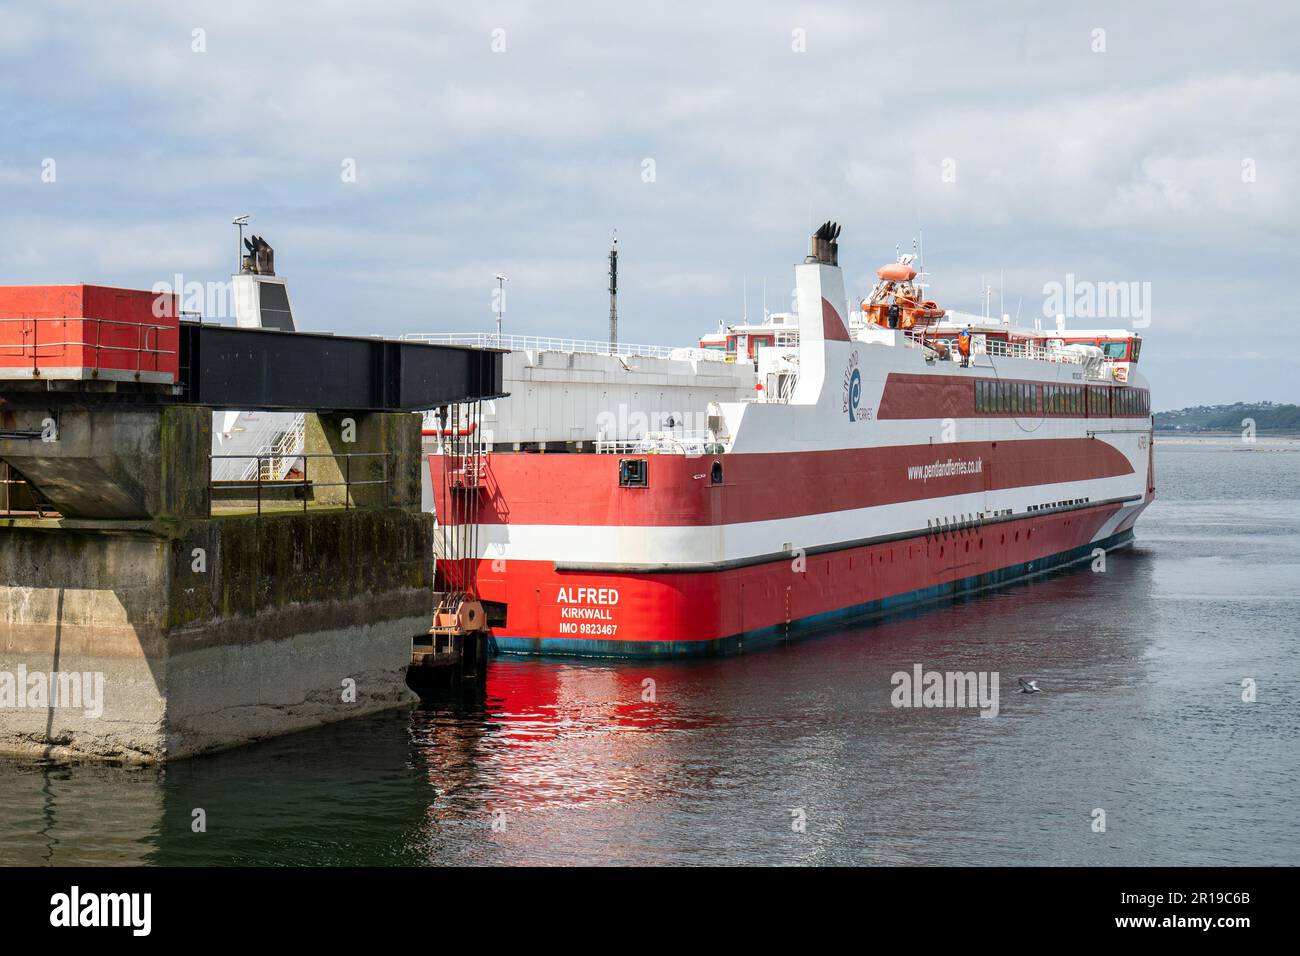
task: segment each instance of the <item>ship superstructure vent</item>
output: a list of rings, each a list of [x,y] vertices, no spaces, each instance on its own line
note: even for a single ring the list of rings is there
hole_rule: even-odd
[[[811,252],[805,261],[838,266],[838,239],[842,226],[836,222],[828,221],[820,226],[811,238]]]

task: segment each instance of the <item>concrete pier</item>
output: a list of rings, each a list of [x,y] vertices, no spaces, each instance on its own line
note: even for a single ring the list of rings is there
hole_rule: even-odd
[[[212,751],[414,702],[406,681],[414,636],[428,632],[433,609],[432,517],[420,510],[420,417],[406,412],[308,417],[311,446],[370,454],[358,468],[374,483],[349,491],[334,485],[306,511],[211,513],[209,470],[211,411],[201,406],[68,407],[53,416],[40,407],[3,410],[5,434],[32,433],[26,437],[0,437],[0,456],[58,508],[61,518],[0,517],[0,751],[53,757],[159,761]],[[321,458],[319,482],[335,481],[347,459]],[[52,416],[59,430],[55,441],[32,438]]]

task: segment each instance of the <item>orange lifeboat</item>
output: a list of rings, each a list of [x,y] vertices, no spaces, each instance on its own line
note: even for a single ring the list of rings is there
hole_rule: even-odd
[[[877,272],[879,278],[886,281],[910,281],[916,277],[918,273],[911,265],[895,262],[880,267]]]

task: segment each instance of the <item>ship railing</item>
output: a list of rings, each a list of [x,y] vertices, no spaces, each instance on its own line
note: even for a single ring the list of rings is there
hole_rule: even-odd
[[[282,480],[299,458],[305,443],[305,414],[298,413],[287,419],[283,414],[271,414],[261,418],[255,414],[242,419],[244,428],[252,428],[243,435],[244,447],[255,449],[255,455],[224,457],[213,462],[212,480],[217,481],[245,481],[254,479],[260,470],[262,480]]]
[[[597,454],[661,454],[702,455],[720,452],[721,445],[714,436],[707,432],[648,433],[640,438],[597,439],[595,446]]]
[[[985,339],[983,352],[996,357],[1017,358],[1073,364],[1085,364],[1084,360],[1079,354],[1059,348],[1049,348],[1026,342],[1009,342],[997,339]]]
[[[1059,347],[1045,347],[1031,342],[1010,342],[997,339],[985,339],[982,345],[973,345],[972,354],[986,354],[994,357],[1007,358],[1016,358],[1086,366],[1090,377],[1099,378],[1101,374],[1091,374],[1093,370],[1087,357],[1075,351]],[[931,332],[918,332],[910,330],[905,333],[916,344],[928,346],[938,337]]]
[[[401,340],[438,344],[501,349],[512,351],[548,351],[659,358],[692,358],[721,361],[723,355],[717,351],[693,347],[680,347],[619,343],[584,339],[515,335],[476,332],[472,333],[408,333],[401,336]]]
[[[259,449],[262,456],[257,463],[261,475],[264,480],[283,480],[301,456],[305,443],[305,415],[300,413],[294,416],[287,428],[280,431]],[[246,480],[254,477],[253,469],[249,467],[243,476]]]

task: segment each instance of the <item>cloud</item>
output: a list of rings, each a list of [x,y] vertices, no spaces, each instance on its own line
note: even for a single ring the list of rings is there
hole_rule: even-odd
[[[3,226],[24,238],[0,251],[0,266],[12,282],[92,276],[123,283],[181,273],[222,279],[230,267],[234,214],[251,213],[316,328],[376,332],[376,306],[397,331],[416,323],[483,321],[484,276],[510,274],[512,319],[538,332],[599,338],[606,322],[605,255],[615,226],[624,252],[620,311],[628,338],[688,341],[740,311],[742,279],[782,300],[810,228],[825,217],[845,223],[842,255],[857,295],[867,291],[873,269],[923,229],[936,299],[974,311],[980,286],[1005,270],[1006,308],[1037,314],[1043,285],[1071,273],[1096,281],[1152,281],[1157,309],[1145,355],[1165,346],[1219,356],[1225,308],[1281,329],[1274,285],[1294,268],[1300,170],[1300,77],[1291,48],[1300,13],[1260,6],[1249,17],[1211,4],[1169,12],[1114,3],[1077,11],[1018,5],[1005,13],[919,1],[906,15],[839,2],[764,8],[736,2],[673,10],[589,2],[562,5],[320,2],[308,16],[292,5],[236,0],[230,3],[73,5],[8,10],[0,50],[0,104],[8,123],[0,155]],[[58,185],[39,184],[42,157],[59,160]],[[1230,359],[1221,373],[1248,382],[1250,373]],[[1097,27],[1106,29],[1106,52],[1092,51]]]

